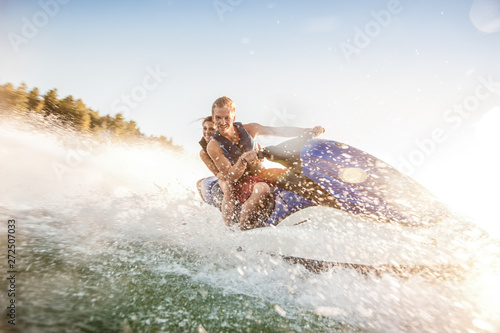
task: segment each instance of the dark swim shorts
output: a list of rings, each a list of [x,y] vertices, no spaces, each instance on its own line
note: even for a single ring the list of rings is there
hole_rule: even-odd
[[[253,190],[254,185],[259,182],[263,182],[265,181],[261,178],[256,176],[246,176],[241,179],[240,180],[235,187],[235,192],[236,198],[240,204],[244,203],[249,197],[251,194]]]

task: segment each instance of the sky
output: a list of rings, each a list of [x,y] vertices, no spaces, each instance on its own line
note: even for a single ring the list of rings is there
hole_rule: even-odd
[[[0,0],[0,83],[27,84],[28,88],[38,87],[42,93],[57,87],[60,98],[73,94],[102,115],[121,112],[127,119],[136,121],[144,134],[170,137],[188,152],[197,152],[201,129],[200,118],[210,115],[212,101],[226,94],[237,104],[237,120],[275,126],[325,127],[325,137],[352,144],[383,159],[426,184],[433,184],[438,192],[455,184],[457,169],[476,175],[467,192],[480,182],[499,180],[492,167],[498,160],[493,152],[500,139],[496,128],[500,119],[500,0],[359,0],[355,1],[297,0],[257,1],[241,0],[174,1],[130,0],[89,1],[67,0]],[[260,142],[265,145],[276,141],[265,138]]]

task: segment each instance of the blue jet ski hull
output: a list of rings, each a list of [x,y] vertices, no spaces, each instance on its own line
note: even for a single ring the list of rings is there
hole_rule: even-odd
[[[333,140],[313,139],[305,143],[300,150],[301,173],[327,191],[336,201],[338,209],[357,216],[380,222],[386,222],[409,226],[432,226],[450,214],[448,208],[440,202],[426,189],[388,164],[361,150]],[[277,188],[274,191],[274,210],[262,226],[278,225],[283,219],[300,210],[317,204],[295,193]],[[201,182],[202,199],[213,206],[217,206],[213,191],[218,178],[208,177]]]

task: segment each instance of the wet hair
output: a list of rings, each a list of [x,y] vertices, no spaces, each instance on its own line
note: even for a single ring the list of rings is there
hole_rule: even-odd
[[[221,107],[219,108],[225,107],[229,108],[230,112],[234,114],[235,112],[236,106],[234,102],[228,97],[226,95],[215,100],[212,106],[212,117],[215,107]]]

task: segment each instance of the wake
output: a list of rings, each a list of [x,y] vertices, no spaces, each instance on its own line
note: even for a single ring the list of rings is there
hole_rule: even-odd
[[[15,218],[21,235],[26,284],[40,272],[48,275],[37,282],[39,288],[48,294],[26,289],[26,307],[32,307],[49,296],[53,290],[61,290],[63,299],[77,294],[76,286],[92,285],[91,277],[79,278],[77,272],[89,270],[100,274],[120,288],[121,277],[148,271],[159,278],[167,274],[185,276],[210,286],[224,295],[245,295],[274,304],[274,310],[281,316],[292,318],[305,318],[312,323],[323,316],[346,325],[345,329],[356,331],[360,329],[372,332],[450,332],[459,331],[496,332],[500,327],[500,289],[495,289],[500,276],[498,269],[498,246],[485,244],[480,247],[486,256],[484,261],[471,264],[477,272],[460,280],[432,281],[416,276],[404,279],[390,275],[374,276],[360,274],[354,270],[339,267],[321,274],[311,273],[301,266],[291,264],[257,251],[240,251],[246,240],[245,234],[227,229],[223,224],[219,211],[203,203],[194,189],[195,181],[209,174],[197,157],[151,145],[115,142],[110,138],[85,136],[50,123],[39,124],[39,118],[32,121],[5,119],[0,124],[0,157],[2,161],[0,172],[0,211],[4,217]],[[0,238],[4,249],[5,231],[2,227]],[[478,249],[473,243],[470,251]],[[80,291],[83,295],[92,291]]]

